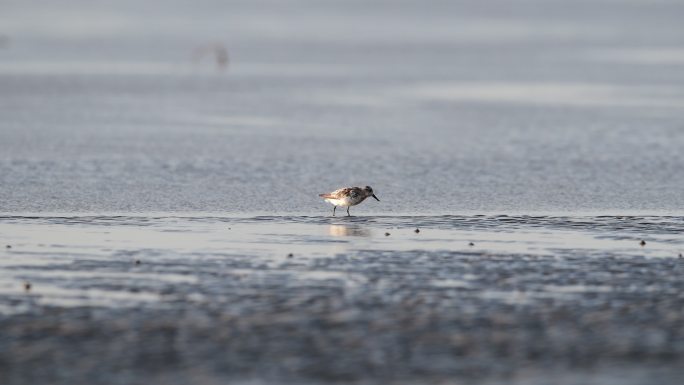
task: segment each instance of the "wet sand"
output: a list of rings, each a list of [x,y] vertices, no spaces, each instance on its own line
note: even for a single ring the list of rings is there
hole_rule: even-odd
[[[0,384],[442,384],[680,384],[684,375],[683,218],[684,192],[684,70],[683,1],[442,0],[362,1],[93,1],[65,0],[58,2],[4,2],[0,15],[0,193]],[[353,218],[327,218],[332,209],[316,195],[342,186],[371,184],[381,200],[352,208]]]
[[[455,383],[510,384],[578,383],[619,384],[677,384],[684,374],[684,261],[680,257],[684,218],[677,216],[524,216],[472,215],[419,217],[397,216],[334,218],[307,216],[234,217],[161,215],[49,216],[10,215],[0,218],[0,237],[13,248],[1,250],[0,297],[0,368],[5,384],[46,383],[280,384],[365,383],[412,384]]]

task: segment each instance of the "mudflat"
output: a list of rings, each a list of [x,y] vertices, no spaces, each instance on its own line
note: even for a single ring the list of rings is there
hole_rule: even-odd
[[[403,384],[462,383],[505,384],[581,383],[676,384],[684,372],[684,259],[679,257],[684,218],[673,216],[524,216],[488,215],[347,217],[285,216],[236,217],[160,215],[129,216],[4,216],[0,221],[0,234],[13,248],[2,250],[0,282],[0,370],[5,384],[46,383],[232,383],[257,384],[390,383]]]

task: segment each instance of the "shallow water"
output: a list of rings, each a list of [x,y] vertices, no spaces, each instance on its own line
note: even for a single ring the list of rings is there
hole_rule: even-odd
[[[547,383],[548,377],[565,384],[678,384],[684,375],[684,285],[682,267],[684,216],[684,71],[684,2],[667,0],[381,1],[104,1],[68,0],[57,2],[3,1],[0,17],[0,245],[0,284],[0,377],[4,383],[322,384]],[[380,199],[352,208],[353,217],[329,217],[331,209],[317,194],[348,185],[372,185]],[[216,54],[226,48],[228,64]]]
[[[148,381],[176,384],[190,383],[299,384],[350,383],[429,384],[457,379],[482,384],[526,383],[543,384],[551,371],[560,383],[677,384],[684,366],[684,259],[677,256],[684,251],[684,216],[614,216],[488,215],[331,217],[311,216],[230,216],[203,214],[156,213],[107,215],[6,214],[0,217],[0,239],[12,246],[0,251],[0,368],[8,384],[32,382],[105,384]]]
[[[508,2],[435,1],[425,7],[422,1],[383,2],[254,1],[156,2],[121,1],[110,4],[73,1],[41,4],[39,13],[26,2],[9,2],[0,14],[0,34],[7,36],[0,59],[0,211],[108,212],[197,211],[236,213],[321,213],[329,208],[316,195],[346,185],[372,185],[382,200],[356,208],[361,213],[449,214],[463,211],[507,213],[541,211],[677,211],[684,207],[684,167],[682,119],[684,100],[682,3],[677,1],[532,1]],[[211,54],[196,56],[208,45],[224,43],[231,57],[227,69],[217,69]]]
[[[555,216],[495,215],[328,217],[298,216],[244,216],[238,217],[159,213],[152,215],[76,215],[72,216],[30,215],[7,215],[0,217],[0,238],[11,247],[2,251],[0,286],[6,312],[30,311],[32,303],[51,306],[135,306],[142,302],[164,303],[160,293],[165,286],[177,284],[196,286],[201,282],[206,268],[215,269],[218,263],[223,274],[281,274],[297,285],[320,279],[339,279],[353,286],[356,278],[344,270],[313,268],[317,261],[337,256],[355,259],[361,268],[366,269],[363,253],[414,253],[418,256],[430,252],[459,253],[484,258],[500,255],[527,257],[532,256],[566,258],[677,258],[684,250],[684,216]],[[462,277],[452,275],[438,285],[462,284]],[[24,294],[23,282],[32,282],[31,294]],[[11,306],[20,298],[21,306]],[[559,286],[559,294],[568,291]]]

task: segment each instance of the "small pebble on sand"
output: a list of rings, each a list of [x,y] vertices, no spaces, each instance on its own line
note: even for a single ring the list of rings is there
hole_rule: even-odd
[[[419,233],[420,231],[417,227],[414,231],[415,233]]]
[[[390,234],[391,233],[387,232],[386,231],[385,236],[390,236]]]
[[[643,240],[641,240],[640,244],[641,246],[645,246],[646,244],[647,243]]]

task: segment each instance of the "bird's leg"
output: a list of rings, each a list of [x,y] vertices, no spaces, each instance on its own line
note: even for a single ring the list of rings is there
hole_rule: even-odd
[[[335,216],[335,214],[336,206],[334,206],[333,212],[333,216]]]
[[[348,205],[347,212],[348,216],[350,216],[349,210],[350,208]]]

